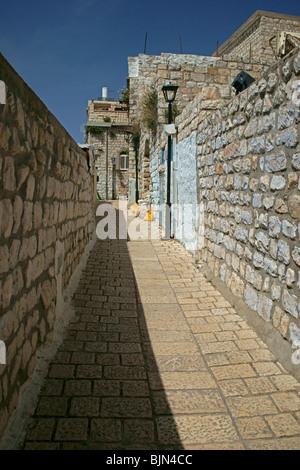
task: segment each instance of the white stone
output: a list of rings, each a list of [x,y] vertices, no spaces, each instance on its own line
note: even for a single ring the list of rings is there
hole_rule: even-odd
[[[290,261],[290,248],[288,244],[284,241],[283,240],[279,240],[278,243],[278,260],[284,262],[284,264],[288,265]]]
[[[300,266],[300,248],[298,247],[294,247],[292,253],[292,257],[295,262],[298,265],[296,266]]]
[[[281,175],[274,175],[272,178],[270,186],[271,191],[272,190],[280,190],[284,188],[286,184],[286,182],[285,178]]]
[[[285,310],[286,311],[296,318],[298,318],[298,300],[296,296],[292,294],[290,294],[288,290],[284,288],[282,298],[282,303]]]
[[[296,237],[297,226],[294,224],[286,220],[283,220],[282,223],[282,231],[285,236],[292,239],[295,239]]]
[[[281,222],[279,218],[275,216],[271,216],[269,219],[269,235],[274,238],[278,238],[279,235],[281,230]]]

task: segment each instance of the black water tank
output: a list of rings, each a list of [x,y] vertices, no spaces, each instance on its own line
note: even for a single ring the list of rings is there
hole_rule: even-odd
[[[255,79],[245,72],[243,71],[241,71],[236,77],[232,83],[232,85],[230,85],[236,89],[236,95],[250,86],[255,80]]]

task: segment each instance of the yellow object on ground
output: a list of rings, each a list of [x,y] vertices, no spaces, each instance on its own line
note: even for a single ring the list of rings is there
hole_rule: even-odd
[[[151,221],[152,219],[152,210],[151,207],[148,213],[144,218],[145,221],[148,221],[146,220]]]

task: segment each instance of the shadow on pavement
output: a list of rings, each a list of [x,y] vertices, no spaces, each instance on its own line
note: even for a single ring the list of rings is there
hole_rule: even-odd
[[[138,290],[126,239],[104,240],[98,239],[91,252],[73,299],[76,312],[76,317],[69,326],[64,341],[51,364],[23,445],[23,449],[150,450],[183,449],[164,390],[148,332],[145,316]],[[156,375],[155,386],[149,380],[151,374]],[[117,210],[117,220],[123,223],[122,216]]]

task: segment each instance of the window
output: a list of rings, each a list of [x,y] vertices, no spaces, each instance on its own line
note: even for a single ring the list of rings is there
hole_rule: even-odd
[[[120,155],[120,170],[127,170],[129,167],[129,155],[124,153],[123,153],[121,154]]]

